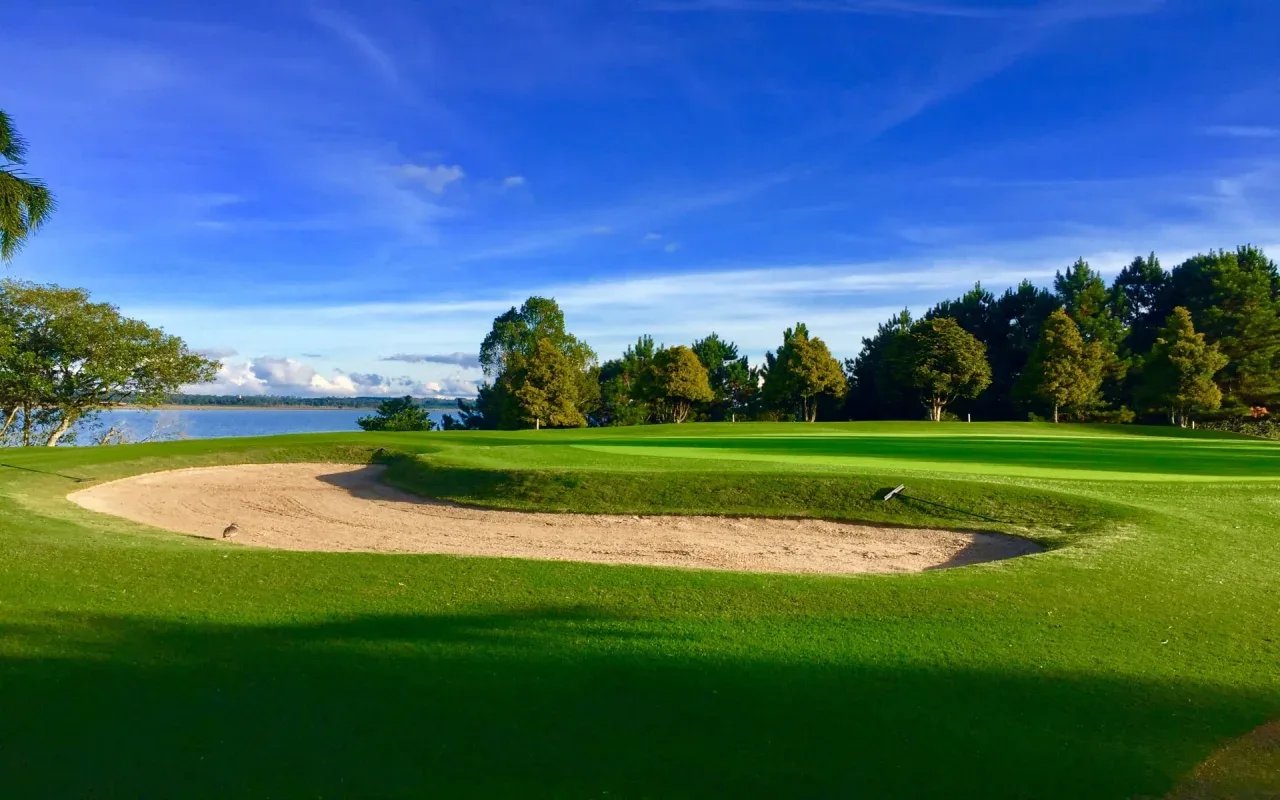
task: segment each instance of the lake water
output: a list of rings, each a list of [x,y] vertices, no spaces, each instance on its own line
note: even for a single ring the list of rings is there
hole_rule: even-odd
[[[184,408],[159,410],[117,409],[102,412],[93,425],[93,430],[105,430],[113,425],[126,432],[126,442],[152,438],[164,440],[181,438],[198,439],[295,433],[353,431],[360,430],[356,420],[373,413],[372,409],[307,409]],[[94,440],[91,429],[82,434],[80,444],[91,444]],[[445,411],[430,411],[429,415],[438,425]]]

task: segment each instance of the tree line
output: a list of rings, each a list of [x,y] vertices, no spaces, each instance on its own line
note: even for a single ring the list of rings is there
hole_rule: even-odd
[[[485,378],[474,400],[458,400],[459,414],[445,417],[445,428],[566,427],[716,420],[948,419],[962,415],[982,420],[1163,421],[1185,426],[1207,419],[1260,420],[1280,396],[1280,270],[1258,247],[1244,246],[1197,255],[1166,271],[1155,254],[1134,259],[1109,283],[1083,258],[1057,273],[1050,289],[1025,281],[997,295],[978,285],[958,298],[940,301],[917,319],[905,308],[863,340],[859,355],[840,363],[802,321],[784,331],[780,345],[753,366],[732,341],[713,333],[689,344],[661,345],[642,335],[620,357],[600,363],[590,346],[566,330],[563,312],[553,299],[534,297],[496,318],[479,351]]]

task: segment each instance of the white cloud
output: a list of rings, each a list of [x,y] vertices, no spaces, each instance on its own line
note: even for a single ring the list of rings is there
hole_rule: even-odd
[[[405,163],[394,167],[394,173],[403,181],[421,187],[434,194],[442,194],[448,185],[465,177],[463,169],[457,165],[442,165],[429,166],[410,163]]]
[[[643,241],[650,242],[661,240],[664,236],[660,233],[656,232],[648,232],[642,237]]]
[[[475,394],[476,382],[455,375],[444,379],[422,381],[406,376],[388,376],[377,373],[348,372],[334,369],[330,375],[323,374],[309,364],[290,358],[264,356],[247,361],[222,362],[212,383],[184,387],[184,391],[209,394],[306,396],[393,396],[408,394],[416,396],[471,396]]]
[[[447,378],[437,381],[428,381],[421,384],[425,390],[422,394],[444,397],[474,397],[476,393],[476,382],[457,378]]]
[[[511,189],[523,187],[527,185],[527,181],[525,177],[521,175],[512,175],[503,179],[502,186],[505,189]]]
[[[681,248],[681,244],[677,242],[670,242],[663,247],[663,251],[667,253],[672,253],[676,252]]]

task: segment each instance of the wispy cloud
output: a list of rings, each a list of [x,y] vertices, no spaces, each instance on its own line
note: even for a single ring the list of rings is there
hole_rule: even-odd
[[[306,178],[328,209],[342,209],[340,214],[329,213],[313,221],[319,227],[334,229],[391,231],[399,235],[400,240],[383,242],[386,247],[401,244],[434,244],[439,238],[438,224],[454,212],[446,190],[450,184],[463,179],[465,172],[458,165],[421,165],[405,161],[393,146],[359,145],[316,149],[313,161],[321,166],[308,171]]]
[[[478,355],[460,352],[440,354],[400,353],[383,357],[382,361],[410,363],[429,363],[453,365],[465,368],[478,369],[480,365]]]
[[[345,16],[327,8],[311,7],[309,15],[314,23],[328,31],[341,41],[376,74],[389,85],[398,86],[400,82],[399,70],[391,54],[372,37]]]
[[[435,194],[441,194],[449,184],[464,178],[465,174],[462,168],[457,165],[445,165],[441,164],[432,166],[409,163],[404,163],[393,168],[394,175],[407,183],[423,188]]]
[[[688,12],[805,13],[850,14],[874,16],[935,17],[976,20],[1003,20],[1038,21],[1050,16],[1059,19],[1066,17],[1080,18],[1138,13],[1160,7],[1165,0],[1133,0],[1126,2],[1099,0],[1084,0],[1015,5],[929,2],[916,2],[912,0],[686,0],[668,2],[652,2],[643,6],[651,11]]]
[[[619,232],[643,230],[673,219],[684,219],[696,213],[741,203],[793,179],[793,172],[778,171],[738,183],[705,190],[644,196],[603,209],[564,214],[559,219],[547,220],[535,230],[509,232],[505,236],[500,232],[490,232],[489,237],[507,239],[497,244],[486,245],[461,254],[457,260],[465,262],[527,257],[567,248],[585,239]]]
[[[1245,139],[1263,139],[1280,137],[1280,127],[1276,127],[1260,125],[1216,125],[1202,128],[1201,132],[1205,135]]]
[[[1026,13],[1023,9],[1004,7],[915,2],[908,0],[686,0],[669,2],[648,2],[644,7],[653,11],[676,12],[732,12],[765,13],[810,12],[870,15],[901,15],[949,17],[975,19],[1005,18]]]
[[[206,358],[214,360],[223,360],[237,355],[237,351],[233,348],[219,347],[209,347],[195,350],[196,353]]]
[[[1264,200],[1277,172],[1265,163],[1202,181],[1198,195],[1172,184],[1159,192],[1163,203],[1182,202],[1190,215],[1175,223],[1164,216],[1122,218],[1088,225],[1064,221],[1055,231],[1012,238],[991,231],[960,228],[937,231],[915,244],[913,253],[881,259],[803,263],[774,262],[715,269],[667,267],[604,279],[533,281],[500,289],[472,292],[458,299],[436,297],[316,305],[303,308],[255,304],[218,309],[216,321],[203,309],[151,309],[139,314],[176,330],[236,329],[250,341],[286,335],[330,347],[401,348],[393,358],[414,364],[465,367],[470,360],[457,355],[477,346],[494,317],[532,293],[556,298],[565,311],[571,329],[585,337],[605,358],[618,354],[638,334],[649,333],[668,343],[688,341],[713,329],[733,337],[753,358],[774,345],[782,328],[802,318],[842,356],[856,355],[862,336],[904,303],[919,313],[941,298],[958,295],[978,280],[996,292],[1027,278],[1043,286],[1076,257],[1084,257],[1106,274],[1112,274],[1134,257],[1154,249],[1169,266],[1203,250],[1251,241],[1267,249],[1278,248],[1280,209]],[[443,357],[416,353],[412,343],[425,340],[439,343]],[[351,331],[367,331],[377,339],[354,343]]]
[[[865,97],[853,92],[846,99],[847,111],[841,111],[833,121],[815,127],[801,138],[805,141],[852,134],[863,141],[872,141],[948,101],[1001,74],[1041,48],[1051,37],[1072,25],[1096,19],[1151,13],[1162,8],[1166,0],[1073,0],[1017,6],[977,6],[869,0],[842,2],[778,1],[779,10],[818,10],[901,15],[922,14],[992,20],[992,24],[984,27],[985,43],[976,46],[972,37],[962,38],[963,46],[949,51],[941,47],[924,75],[903,75],[896,90],[887,97]],[[751,5],[755,0],[741,0]]]
[[[521,175],[512,175],[504,178],[501,185],[503,189],[513,189],[523,187],[527,185],[527,181],[525,177]]]

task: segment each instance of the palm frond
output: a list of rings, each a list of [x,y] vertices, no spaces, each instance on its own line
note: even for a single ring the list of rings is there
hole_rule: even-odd
[[[9,262],[22,246],[29,235],[43,224],[54,210],[55,202],[52,195],[42,181],[21,176],[4,169],[0,169],[0,261]]]
[[[24,164],[27,147],[26,141],[20,136],[13,126],[11,118],[2,110],[0,110],[0,156],[9,162],[15,164]]]

